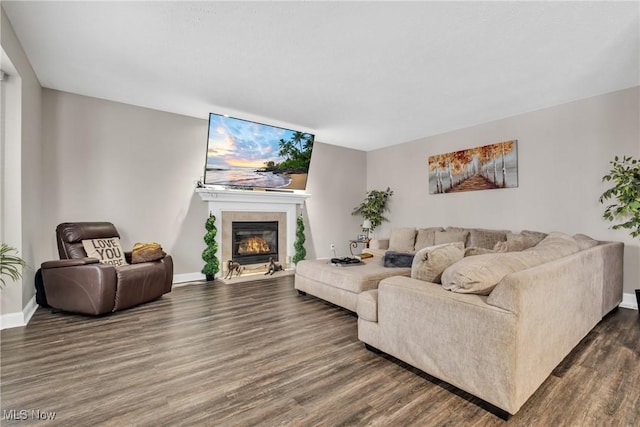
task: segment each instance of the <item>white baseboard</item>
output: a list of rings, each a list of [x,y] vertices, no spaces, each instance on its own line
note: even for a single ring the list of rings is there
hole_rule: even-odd
[[[638,310],[638,306],[635,294],[633,293],[624,293],[623,295],[623,299],[620,305],[620,307]]]
[[[0,330],[5,329],[20,327],[26,326],[38,307],[36,303],[35,294],[23,309],[21,312],[10,313],[6,314],[0,315]]]
[[[205,280],[205,275],[204,275],[200,273],[187,273],[183,274],[175,274],[173,277],[173,283],[176,284],[195,281]]]

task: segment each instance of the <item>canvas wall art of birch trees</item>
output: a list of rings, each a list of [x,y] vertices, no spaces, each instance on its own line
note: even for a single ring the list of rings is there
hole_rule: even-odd
[[[510,140],[484,146],[449,153],[430,156],[428,160],[429,172],[429,193],[433,194],[518,187],[517,140]]]

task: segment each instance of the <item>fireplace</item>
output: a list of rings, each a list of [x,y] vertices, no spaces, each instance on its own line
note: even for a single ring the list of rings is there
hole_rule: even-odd
[[[232,249],[231,258],[235,261],[242,265],[265,263],[271,258],[278,262],[278,221],[232,221],[231,236]]]
[[[221,264],[220,276],[224,277],[227,271],[228,261],[233,259],[232,222],[278,221],[278,227],[277,260],[274,256],[275,261],[287,268],[295,251],[294,244],[295,239],[296,221],[304,202],[310,195],[305,193],[295,192],[245,191],[213,187],[195,188],[202,200],[208,203],[208,212],[216,216],[218,232],[216,238],[219,248],[218,256]],[[269,257],[264,261],[246,267],[247,272],[259,268],[264,268]]]

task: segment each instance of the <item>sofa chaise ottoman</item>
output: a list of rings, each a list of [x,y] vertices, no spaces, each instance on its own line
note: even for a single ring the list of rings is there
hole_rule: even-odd
[[[358,294],[373,289],[377,289],[379,282],[383,279],[394,276],[410,276],[411,268],[396,267],[394,268],[384,267],[382,257],[375,256],[365,260],[361,264],[348,266],[334,266],[329,263],[330,259],[307,260],[301,261],[296,265],[295,280],[295,289],[304,294],[309,294],[327,301],[351,311],[356,312],[357,308]]]

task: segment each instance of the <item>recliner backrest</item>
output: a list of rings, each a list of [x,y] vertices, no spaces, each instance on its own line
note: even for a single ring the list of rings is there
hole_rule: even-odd
[[[108,222],[73,222],[59,224],[56,229],[57,242],[60,259],[67,259],[82,258],[87,256],[86,252],[82,244],[82,240],[102,238],[120,237],[118,231],[112,223]]]

